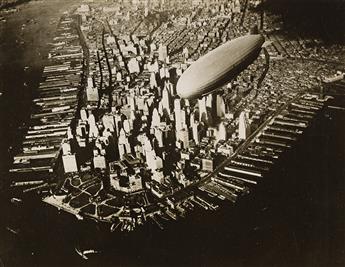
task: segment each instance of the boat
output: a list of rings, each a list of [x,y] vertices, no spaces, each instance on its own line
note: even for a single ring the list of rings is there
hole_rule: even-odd
[[[112,231],[113,233],[122,222],[121,221],[116,224],[112,224],[110,229],[111,233]]]
[[[75,214],[76,218],[79,220],[83,220],[83,218],[80,214],[76,213],[78,214]]]
[[[79,247],[76,247],[75,250],[79,256],[81,256],[84,260],[88,260],[88,257],[85,255],[84,255],[82,251],[81,252]]]
[[[91,254],[95,254],[99,253],[98,251],[91,249],[85,250],[81,250],[79,246],[78,246],[74,248],[76,249],[75,250],[79,256],[80,255],[84,260],[88,260],[88,259],[87,255]]]
[[[10,232],[16,235],[18,235],[20,231],[19,227],[18,229],[15,229],[9,226],[7,226],[6,229]]]
[[[153,215],[149,217],[154,221],[152,222],[155,222],[158,227],[162,230],[164,230],[164,227],[162,223],[160,222],[159,221],[155,216],[156,215]]]
[[[16,204],[21,204],[22,203],[22,199],[17,198],[13,197],[12,199],[11,197],[11,203]]]

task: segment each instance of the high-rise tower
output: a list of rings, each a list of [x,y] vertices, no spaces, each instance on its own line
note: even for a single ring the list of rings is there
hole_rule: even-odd
[[[239,138],[243,140],[247,139],[250,133],[250,125],[247,117],[245,112],[242,111],[239,118]]]

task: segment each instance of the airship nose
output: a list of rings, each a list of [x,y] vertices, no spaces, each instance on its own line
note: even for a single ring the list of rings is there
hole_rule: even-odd
[[[188,97],[190,94],[190,92],[181,86],[181,84],[180,79],[177,84],[176,90],[177,94],[180,98],[188,98]]]
[[[200,91],[194,88],[193,87],[193,81],[194,80],[186,79],[190,77],[187,75],[182,75],[178,81],[176,86],[176,90],[177,94],[180,98],[191,99],[198,95]]]

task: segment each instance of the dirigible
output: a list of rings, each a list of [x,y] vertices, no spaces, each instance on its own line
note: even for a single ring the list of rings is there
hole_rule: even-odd
[[[233,79],[251,64],[258,56],[265,40],[263,36],[259,34],[250,34],[232,40],[216,48],[200,58],[190,66],[181,76],[177,83],[177,94],[182,98],[193,99],[209,93],[217,89]]]

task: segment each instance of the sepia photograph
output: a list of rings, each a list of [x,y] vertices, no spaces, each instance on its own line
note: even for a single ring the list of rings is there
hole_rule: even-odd
[[[345,267],[345,0],[0,0],[0,267],[104,267],[117,266],[178,267],[189,266],[222,267]]]

